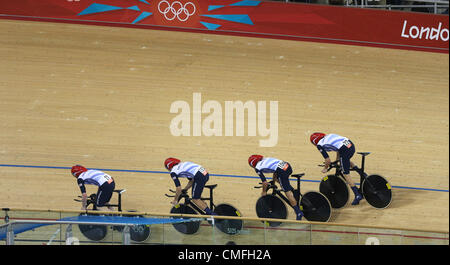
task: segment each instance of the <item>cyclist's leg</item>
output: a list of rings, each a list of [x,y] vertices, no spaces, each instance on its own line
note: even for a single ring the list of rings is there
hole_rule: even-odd
[[[111,182],[113,183],[105,183],[101,186],[99,188],[97,193],[97,197],[95,202],[96,204],[97,210],[102,211],[110,211],[115,210],[111,207],[107,206],[104,205],[108,203],[109,203],[110,200],[112,196],[113,191],[115,188],[115,182]]]
[[[202,210],[208,215],[210,215],[214,214],[212,211],[205,202],[201,200],[201,196],[204,189],[204,187],[209,179],[209,173],[206,173],[206,175],[201,174],[203,173],[198,172],[197,173],[194,178],[194,182],[192,186],[192,201]]]
[[[303,216],[303,212],[301,211],[293,193],[293,188],[290,184],[289,177],[292,173],[292,169],[290,165],[288,165],[288,167],[284,169],[278,168],[276,171],[276,175],[282,189],[286,195],[297,216],[296,219],[300,221]]]
[[[341,169],[345,179],[348,184],[351,188],[355,196],[355,198],[353,202],[352,201],[352,205],[357,205],[362,198],[362,196],[359,191],[352,179],[350,175],[351,162],[350,160],[353,155],[355,152],[355,147],[353,143],[352,142],[350,147],[344,146],[340,149],[339,148],[340,157]]]

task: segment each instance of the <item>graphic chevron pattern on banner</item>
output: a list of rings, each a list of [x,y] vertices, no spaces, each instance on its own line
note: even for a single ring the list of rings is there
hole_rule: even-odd
[[[253,25],[254,24],[248,14],[215,14],[217,15],[209,14],[205,14],[201,16],[222,20],[240,23],[249,25]],[[248,0],[244,0],[242,1],[236,2],[228,5],[228,7],[253,7],[257,6],[262,2],[258,1]],[[226,5],[209,5],[208,7],[208,11],[218,10],[219,9],[227,7]],[[205,26],[209,29],[214,29],[209,27],[202,23]],[[214,28],[217,29],[218,27]]]
[[[77,15],[79,16],[96,14],[98,13],[111,12],[119,10],[131,10],[141,12],[131,23],[134,24],[138,23],[152,15],[153,12],[143,11],[136,5],[128,7],[121,7],[97,3],[93,3]],[[244,24],[251,25],[255,25],[248,14],[203,14],[199,16],[220,20]],[[215,11],[219,9],[223,9],[229,7],[255,7],[259,5],[262,1],[247,0],[243,0],[227,5],[209,5],[207,12]],[[203,21],[199,22],[206,28],[210,30],[215,30],[221,27],[223,25],[211,23]],[[149,2],[145,0],[138,0],[145,4],[150,6]]]
[[[221,25],[210,23],[200,21],[200,23],[208,29],[211,30],[215,30],[220,27],[221,27]]]
[[[146,18],[152,15],[152,13],[148,12],[143,12],[131,23],[133,24],[137,23]]]
[[[238,14],[240,15],[203,15],[201,16],[207,17],[223,20],[240,23],[252,25],[254,24],[248,15],[242,15]]]
[[[81,12],[78,15],[78,16],[94,14],[98,13],[109,12],[119,10],[124,10],[124,9],[137,11],[141,12],[137,18],[131,24],[135,24],[152,15],[152,13],[150,12],[145,11],[141,11],[138,6],[134,5],[126,8],[96,3],[93,3]],[[145,0],[139,0],[139,1],[148,5],[151,5]]]
[[[0,19],[36,20],[99,25],[111,25],[125,27],[152,29],[156,28],[198,32],[203,31],[225,35],[242,35],[303,41],[313,41],[340,44],[435,52],[449,54],[449,23],[448,16],[441,14],[428,14],[417,12],[394,12],[387,10],[356,8],[346,8],[329,5],[317,5],[301,4],[282,1],[239,0],[49,0],[0,0]],[[355,23],[363,18],[365,23]]]
[[[112,11],[125,9],[121,7],[112,6],[103,4],[93,3],[84,10],[78,14],[78,16],[85,15],[93,14],[98,13]]]

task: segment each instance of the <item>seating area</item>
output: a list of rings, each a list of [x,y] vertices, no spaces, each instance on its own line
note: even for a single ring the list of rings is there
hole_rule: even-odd
[[[311,4],[334,5],[340,5],[349,7],[372,8],[393,10],[413,12],[419,12],[437,14],[444,14],[448,15],[449,1],[447,0],[279,0],[277,1],[294,2],[298,2]]]

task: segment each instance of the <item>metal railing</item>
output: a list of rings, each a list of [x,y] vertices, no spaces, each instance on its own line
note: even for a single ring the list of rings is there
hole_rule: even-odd
[[[0,226],[0,230],[7,228],[6,229],[6,245],[14,245],[14,237],[15,239],[14,227],[15,225],[24,224],[28,224],[61,225],[66,224],[67,226],[65,233],[65,241],[68,246],[73,243],[73,238],[72,226],[73,224],[84,225],[101,225],[120,226],[124,227],[122,233],[123,245],[129,245],[131,240],[130,239],[130,226],[135,225],[130,223],[116,222],[118,223],[105,222],[71,221],[58,221],[38,220],[40,221],[34,220],[15,220]]]
[[[383,0],[279,0],[286,2],[298,2],[311,4],[342,5],[347,7],[370,8],[377,8],[381,9],[394,10],[413,11],[419,8],[426,8],[428,13],[441,14],[448,14],[449,2],[448,0],[399,0],[395,1]]]
[[[154,244],[161,245],[184,244],[194,244],[221,245],[231,240],[240,245],[284,245],[288,244],[303,245],[327,245],[338,244],[342,245],[373,244],[405,245],[424,244],[449,245],[448,231],[443,231],[374,226],[367,225],[314,222],[263,218],[241,217],[228,217],[218,216],[214,219],[239,219],[244,221],[244,228],[239,234],[227,235],[215,228],[214,222],[206,222],[211,220],[211,216],[205,216],[182,214],[142,213],[132,213],[151,218],[172,218],[177,219],[184,218],[188,221],[202,222],[199,232],[192,234],[182,234],[174,228],[172,223],[164,223],[152,224],[149,238],[142,242],[133,241],[130,230],[137,223],[127,222],[124,217],[122,221],[101,218],[93,222],[88,221],[73,220],[72,216],[87,212],[77,211],[9,209],[0,220],[4,222],[0,227],[0,235],[6,230],[6,238],[0,240],[0,244],[44,244],[54,243],[70,245],[74,243],[87,244]],[[85,237],[81,232],[78,225],[104,225],[109,227],[108,237],[100,241],[93,241]],[[282,225],[278,227],[271,227],[270,222],[282,221]],[[20,226],[28,225],[35,225],[35,227],[20,230]],[[111,226],[120,226],[125,229],[115,231]],[[115,212],[104,212],[96,211],[100,214],[111,214]]]
[[[449,0],[401,0],[397,1],[401,4],[395,3],[397,4],[390,4],[385,0],[345,0],[345,6],[351,7],[370,8],[380,8],[389,10],[396,9],[409,10],[419,8],[426,8],[434,11],[431,13],[438,14],[442,13],[446,8],[448,13],[449,4]],[[415,3],[425,3],[423,4],[413,4]],[[377,2],[379,4],[373,4]],[[439,10],[443,10],[440,13]],[[409,2],[412,4],[407,4]]]

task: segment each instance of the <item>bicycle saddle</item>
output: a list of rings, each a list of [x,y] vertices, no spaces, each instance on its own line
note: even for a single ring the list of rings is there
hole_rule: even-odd
[[[298,178],[299,180],[303,175],[304,177],[305,173],[301,173],[297,174],[293,174],[290,176]]]
[[[205,185],[205,188],[213,189],[217,187],[217,184],[214,184],[210,185]]]

